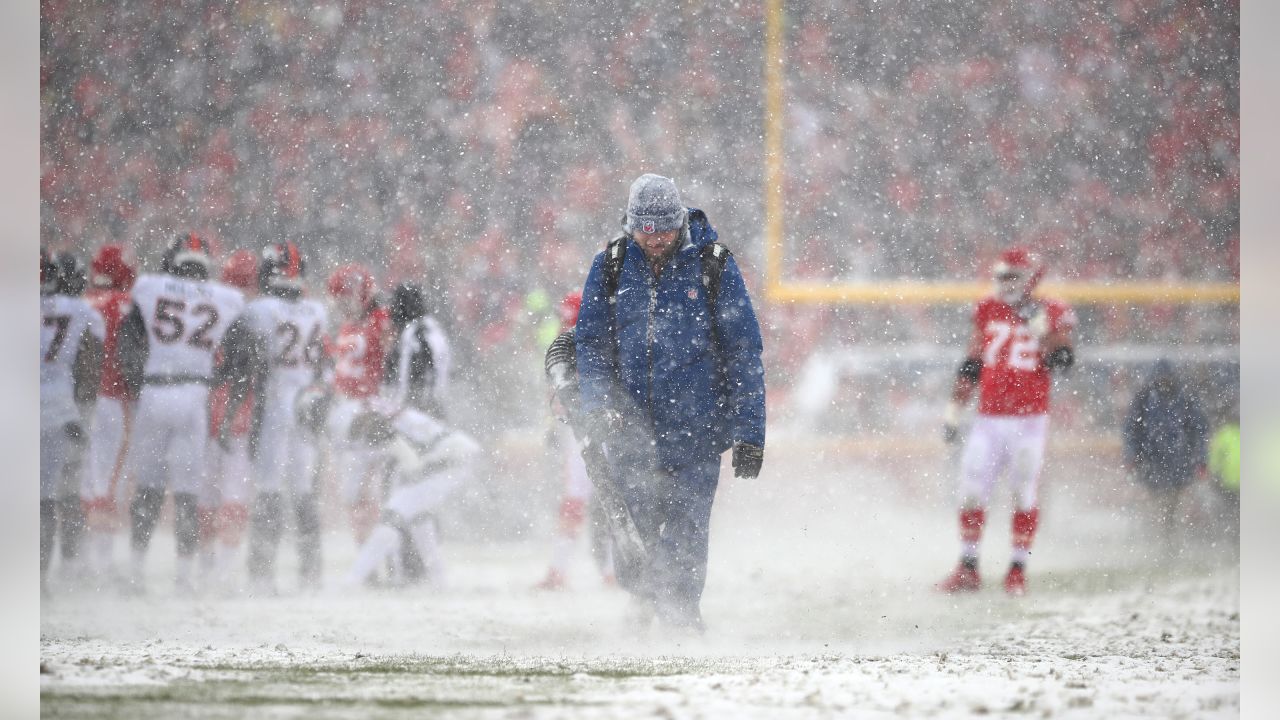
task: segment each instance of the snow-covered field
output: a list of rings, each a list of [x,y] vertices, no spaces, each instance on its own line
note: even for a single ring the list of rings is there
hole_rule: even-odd
[[[942,598],[928,589],[955,561],[955,522],[944,493],[922,468],[946,466],[938,457],[885,469],[832,459],[809,465],[797,458],[776,457],[758,481],[724,478],[714,520],[712,560],[704,608],[710,631],[702,638],[639,636],[625,625],[626,598],[596,581],[583,551],[573,590],[557,594],[531,592],[549,556],[546,541],[487,543],[456,538],[445,547],[452,571],[445,591],[337,590],[275,598],[175,598],[168,590],[171,544],[158,542],[154,554],[153,594],[141,600],[66,588],[44,603],[41,621],[42,712],[49,717],[212,718],[248,716],[330,718],[450,716],[455,717],[950,717],[976,715],[1052,717],[1235,717],[1239,711],[1239,568],[1234,552],[1200,543],[1173,560],[1154,548],[1130,514],[1142,498],[1102,466],[1058,460],[1045,474],[1044,525],[1031,566],[1031,595],[1009,600],[997,587],[1007,559],[1007,507],[994,507],[982,559],[988,588],[974,597]],[[325,548],[332,578],[352,555],[348,537],[332,533]]]

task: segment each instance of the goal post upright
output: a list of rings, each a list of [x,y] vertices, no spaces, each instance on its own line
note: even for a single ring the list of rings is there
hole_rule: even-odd
[[[764,55],[764,274],[765,296],[768,302],[836,304],[873,304],[887,302],[917,304],[951,304],[972,302],[990,290],[989,284],[917,281],[899,281],[860,283],[787,281],[784,270],[785,134],[785,37],[783,0],[764,0],[765,32]],[[1236,282],[1140,281],[1119,281],[1110,283],[1088,282],[1044,283],[1044,293],[1075,303],[1187,304],[1239,303],[1240,289]]]
[[[784,224],[783,215],[785,173],[783,160],[785,147],[784,136],[785,127],[783,21],[782,0],[765,0],[765,39],[764,88],[765,92],[764,133],[765,236],[764,240],[766,296],[771,300],[779,300],[784,289],[782,261]]]

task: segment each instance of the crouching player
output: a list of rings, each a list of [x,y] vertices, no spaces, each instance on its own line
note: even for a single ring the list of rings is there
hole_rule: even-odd
[[[1006,474],[1013,492],[1012,561],[1004,581],[1005,592],[1016,597],[1026,593],[1025,568],[1039,520],[1037,493],[1047,434],[1051,371],[1069,368],[1074,358],[1071,334],[1076,322],[1072,308],[1060,302],[1031,296],[1045,270],[1038,260],[1023,248],[1005,250],[995,266],[996,294],[979,302],[973,316],[974,331],[967,355],[958,372],[944,422],[944,437],[949,443],[958,440],[958,415],[976,386],[979,390],[978,413],[964,448],[961,464],[959,522],[962,546],[959,566],[936,588],[947,593],[970,592],[981,588],[977,556],[990,494],[999,475]]]
[[[393,569],[393,582],[403,581],[405,571],[400,562],[404,545],[411,544],[425,565],[425,580],[436,588],[444,584],[444,566],[440,552],[436,516],[440,508],[456,489],[472,476],[480,447],[467,433],[449,429],[428,415],[411,407],[395,413],[384,413],[375,408],[358,416],[351,423],[350,440],[375,449],[388,458],[393,476],[393,485],[378,522],[362,545],[345,582],[351,586],[359,586],[390,559]]]

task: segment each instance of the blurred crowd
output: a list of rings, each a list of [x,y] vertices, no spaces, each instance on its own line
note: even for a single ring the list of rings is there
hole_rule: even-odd
[[[763,3],[660,0],[654,2],[322,0],[301,4],[247,0],[128,0],[118,3],[42,0],[42,242],[87,251],[106,241],[130,243],[145,263],[154,261],[174,231],[195,230],[226,250],[288,239],[301,244],[321,277],[339,263],[358,258],[381,268],[385,286],[407,277],[426,283],[463,356],[486,357],[483,373],[538,372],[538,363],[525,361],[556,297],[581,286],[591,255],[617,231],[629,180],[648,170],[676,177],[688,203],[704,209],[757,285],[763,256]],[[788,0],[785,4],[788,275],[842,281],[981,278],[997,248],[1016,240],[1042,253],[1058,278],[1089,280],[1234,280],[1239,268],[1239,5],[1233,0],[994,0],[924,4],[901,0]],[[778,307],[764,311],[771,374],[787,377],[824,335],[934,340],[951,336],[964,321],[957,308],[813,310]],[[1188,326],[1179,308],[1118,313],[1101,307],[1084,312],[1082,329],[1106,340]],[[1197,339],[1233,341],[1234,309],[1196,314]],[[524,400],[495,390],[490,400],[518,413]]]

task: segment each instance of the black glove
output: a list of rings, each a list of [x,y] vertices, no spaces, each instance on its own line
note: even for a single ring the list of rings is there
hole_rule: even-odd
[[[733,450],[732,465],[735,470],[735,477],[748,478],[756,478],[760,472],[763,460],[763,448],[749,443],[738,441],[735,445]]]
[[[83,442],[85,438],[85,434],[82,426],[79,421],[69,421],[64,426],[64,431],[66,435],[72,442],[77,443]]]
[[[959,441],[959,430],[956,425],[945,423],[943,426],[943,441],[949,444],[953,444]]]

